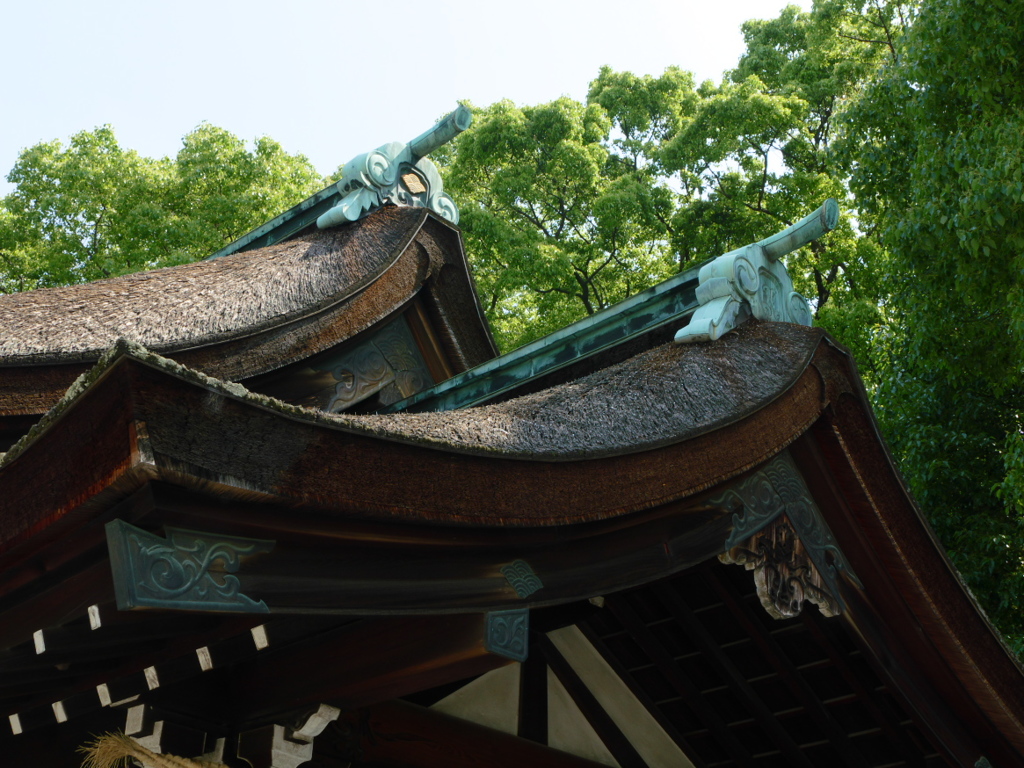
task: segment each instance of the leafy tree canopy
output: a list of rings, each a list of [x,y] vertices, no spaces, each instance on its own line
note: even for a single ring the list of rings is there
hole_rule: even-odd
[[[184,137],[181,151],[173,158],[151,159],[121,147],[109,125],[74,135],[67,146],[58,141],[41,143],[23,151],[7,178],[16,189],[0,201],[0,292],[73,283],[190,261],[204,257],[322,187],[324,181],[304,156],[287,154],[277,142],[263,136],[252,147],[223,129],[204,123]]]
[[[910,30],[896,43],[897,56],[887,62],[846,117],[845,153],[861,215],[890,253],[889,268],[883,277],[892,322],[886,350],[888,354],[876,400],[880,418],[915,494],[972,590],[1020,652],[1024,647],[1024,442],[1021,415],[1024,404],[1024,301],[1024,85],[1020,77],[1024,6],[1011,1],[931,0],[924,2]]]
[[[504,101],[477,112],[474,127],[462,136],[446,170],[446,188],[460,202],[461,222],[474,262],[478,284],[500,343],[509,349],[625,298],[670,273],[662,219],[671,212],[671,194],[656,187],[645,173],[622,167],[608,148],[611,123],[602,107],[563,98],[549,104],[523,108]]]

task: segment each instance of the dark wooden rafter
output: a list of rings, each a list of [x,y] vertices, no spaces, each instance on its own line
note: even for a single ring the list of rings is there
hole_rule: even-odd
[[[346,712],[316,739],[314,750],[314,764],[328,766],[402,766],[406,768],[519,768],[599,768],[598,763],[521,738],[402,701],[389,701],[366,708]]]
[[[566,529],[497,529],[407,528],[348,520],[326,521],[321,517],[296,515],[276,506],[212,501],[161,483],[154,483],[157,511],[166,526],[222,533],[276,541],[272,551],[243,562],[236,576],[241,594],[264,601],[274,613],[330,612],[351,615],[421,613],[428,604],[433,610],[468,611],[521,607],[523,603],[500,568],[523,558],[542,579],[544,588],[528,596],[531,609],[587,598],[595,591],[641,583],[668,570],[693,565],[712,555],[729,528],[729,515],[721,510],[670,504],[647,512],[644,518],[627,525],[618,520],[580,525],[567,534]]]
[[[31,640],[34,632],[60,627],[85,615],[90,605],[111,600],[113,596],[109,565],[104,561],[97,560],[79,569],[70,570],[67,579],[49,585],[24,597],[6,610],[0,609],[0,647],[11,647]]]
[[[42,728],[32,731],[30,737],[3,735],[2,731],[6,729],[6,718],[0,719],[0,758],[5,766],[45,766],[49,768],[81,768],[82,757],[77,751],[90,734],[100,734],[123,729],[125,725],[125,711],[108,708],[101,708],[75,719],[71,728],[69,723],[57,723],[51,711]]]
[[[117,664],[75,666],[53,675],[53,661],[39,661],[31,680],[19,681],[19,690],[0,691],[23,732],[45,727],[62,718],[80,720],[105,705],[97,686],[102,686],[109,702],[138,696],[169,713],[199,712],[213,729],[243,729],[287,715],[300,707],[331,697],[355,707],[478,674],[508,663],[506,659],[487,653],[483,646],[483,615],[442,616],[414,619],[341,620],[328,617],[189,616],[159,613],[104,613],[119,618],[96,630],[80,623],[52,635],[63,642],[74,635],[88,645],[89,633],[128,630],[127,638],[153,634],[154,643],[148,648],[121,646],[118,651],[128,660]],[[224,693],[243,680],[242,706]],[[174,631],[175,617],[190,626],[185,635]],[[31,646],[18,652],[34,661],[37,657]],[[200,690],[203,704],[196,710],[195,693]],[[366,658],[366,648],[378,650],[374,658]],[[61,716],[52,706],[60,699]],[[109,658],[109,648],[95,651]],[[17,682],[4,680],[4,687]]]
[[[844,764],[850,768],[867,768],[869,764],[851,742],[846,732],[833,718],[801,675],[795,664],[791,662],[759,619],[753,615],[752,609],[744,600],[736,598],[716,577],[713,569],[706,568],[702,575],[717,596],[727,607],[761,653],[775,669],[779,677],[797,698],[807,714],[840,754]],[[802,612],[807,613],[814,609],[806,604]]]
[[[879,726],[890,742],[900,751],[909,766],[924,766],[924,761],[921,754],[907,747],[906,733],[899,728],[903,715],[897,712],[877,690],[866,685],[862,679],[828,638],[820,625],[822,618],[810,612],[804,612],[801,616],[801,621],[822,650],[827,654],[831,662],[857,696],[858,700]]]
[[[485,649],[485,617],[482,613],[416,617],[384,618],[356,622],[309,637],[288,646],[287,653],[265,654],[233,667],[231,678],[231,695],[224,704],[241,730],[275,721],[280,714],[324,701],[345,709],[369,705],[487,672],[512,662]]]
[[[548,668],[542,652],[533,652],[520,666],[517,735],[540,744],[548,744]],[[530,643],[535,649],[539,640],[537,633],[531,632]]]
[[[548,665],[609,751],[622,768],[647,768],[647,765],[622,731],[607,713],[570,664],[546,636],[541,636],[538,644]]]
[[[87,623],[81,622],[66,626],[39,631],[41,650],[35,650],[40,662],[51,665],[79,663],[81,658],[92,660],[106,658],[123,658],[126,652],[138,652],[139,647],[152,643],[163,643],[175,635],[192,634],[200,636],[217,628],[222,622],[222,617],[214,614],[161,614],[155,615],[151,613],[142,620],[127,624],[109,623],[94,629]]]
[[[129,650],[127,645],[113,656],[110,650],[95,651],[105,660],[116,662],[98,665],[87,651],[77,656],[62,680],[37,685],[31,696],[15,704],[12,700],[3,714],[18,714],[23,731],[48,724],[57,715],[53,706],[58,699],[68,720],[105,706],[97,690],[103,685],[113,686],[117,692],[111,698],[117,698],[146,693],[154,686],[144,673],[148,669],[154,670],[159,685],[197,677],[205,671],[197,652],[197,648],[216,649],[217,645],[241,636],[247,646],[253,646],[249,631],[262,620],[251,616],[228,617],[214,617],[214,625],[205,624],[184,633],[175,633],[172,621],[165,624],[167,635],[162,639],[154,639],[143,647]],[[60,662],[58,658],[53,658],[43,664],[53,665]]]
[[[839,414],[827,414],[790,447],[794,458],[806,469],[803,474],[819,506],[843,511],[832,516],[835,535],[848,543],[844,549],[855,554],[854,567],[866,586],[864,591],[842,588],[848,607],[843,619],[867,654],[881,678],[918,722],[927,739],[947,758],[971,765],[987,741],[991,753],[1017,757],[1021,753],[994,733],[988,714],[979,716],[978,703],[991,694],[977,695],[964,686],[964,677],[979,671],[978,662],[994,662],[994,656],[974,655],[974,664],[960,668],[950,664],[935,644],[953,639],[941,624],[929,625],[929,612],[949,602],[974,614],[969,618],[976,623],[984,621],[973,604],[960,598],[964,587],[958,582],[946,599],[935,594],[936,584],[951,580],[951,568],[935,542],[932,534],[906,495],[890,465],[877,466],[881,456],[862,452],[856,457],[876,464],[871,471],[852,465],[856,458],[835,424],[837,420],[850,419],[844,428],[856,436],[858,431],[873,428],[864,413],[854,413],[850,401],[843,401]],[[894,557],[893,527],[898,522],[904,546],[918,554],[920,572],[910,573],[905,564],[906,550]],[[881,532],[877,527],[882,514],[900,515]],[[989,642],[993,636],[978,631],[969,638]],[[881,484],[870,497],[864,484]],[[997,677],[989,677],[986,685],[1003,684]],[[912,580],[912,588],[900,580]]]
[[[776,716],[763,702],[740,671],[672,587],[663,582],[652,586],[654,593],[704,655],[712,659],[725,676],[729,685],[740,700],[744,701],[761,728],[773,741],[792,766],[801,766],[805,768],[814,768],[799,746],[780,724]]]
[[[636,613],[623,596],[608,596],[605,604],[629,635],[652,662],[668,683],[684,701],[696,717],[703,723],[719,746],[739,765],[748,765],[752,756],[743,745],[729,733],[728,725],[715,710],[703,701],[701,691],[682,671],[671,654]]]
[[[605,642],[587,622],[581,622],[577,626],[586,638],[652,717],[681,751],[693,764],[695,768],[705,768],[705,762],[673,722],[665,716],[652,697],[639,685],[626,667],[611,651]]]
[[[0,648],[13,646],[29,638],[34,631],[63,625],[85,615],[89,606],[111,601],[114,596],[107,559],[104,523],[115,518],[132,521],[154,510],[153,489],[144,485],[104,512],[82,522],[63,520],[55,522],[20,546],[15,546],[0,554]]]

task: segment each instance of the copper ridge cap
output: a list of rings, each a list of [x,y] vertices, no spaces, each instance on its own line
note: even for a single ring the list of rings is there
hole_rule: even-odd
[[[207,257],[211,259],[274,244],[293,236],[329,214],[330,226],[354,221],[374,210],[388,200],[397,205],[416,205],[427,208],[454,225],[458,223],[458,210],[451,198],[444,193],[442,179],[427,154],[452,139],[471,125],[473,113],[462,104],[431,128],[407,143],[391,142],[376,150],[359,155],[344,165],[345,173],[340,181],[328,186]],[[362,193],[345,204],[346,198],[358,192]],[[407,173],[412,173],[414,178],[404,180]],[[354,212],[365,202],[369,206]],[[353,213],[354,218],[349,218],[346,212]]]

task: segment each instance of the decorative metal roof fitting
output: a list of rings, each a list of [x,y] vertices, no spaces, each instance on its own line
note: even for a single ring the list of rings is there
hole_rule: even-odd
[[[393,142],[357,156],[345,164],[342,178],[334,188],[342,197],[342,201],[317,219],[317,227],[323,229],[358,220],[389,201],[397,205],[426,207],[454,224],[458,224],[459,214],[458,209],[451,197],[444,192],[442,180],[436,166],[425,156],[451,140],[471,125],[472,115],[468,107],[460,106],[430,129],[407,143]]]
[[[793,289],[793,283],[780,257],[817,239],[837,226],[839,217],[838,202],[830,197],[812,214],[773,236],[722,255],[700,268],[696,296],[700,306],[692,316],[688,325],[676,333],[674,339],[677,343],[716,340],[752,316],[762,320],[788,322],[810,326],[813,321],[807,300]]]

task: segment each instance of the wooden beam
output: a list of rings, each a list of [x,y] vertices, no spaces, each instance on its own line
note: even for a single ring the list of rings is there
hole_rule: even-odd
[[[653,663],[665,679],[687,704],[690,709],[709,731],[717,746],[726,751],[737,764],[742,765],[751,765],[751,755],[729,731],[728,726],[717,712],[704,701],[698,688],[681,670],[670,653],[663,646],[650,629],[639,617],[625,599],[620,596],[607,597],[605,605],[622,625],[628,634]]]
[[[30,541],[0,555],[0,648],[9,648],[32,639],[34,631],[63,625],[86,616],[89,606],[112,601],[114,596],[103,524],[114,517],[129,521],[135,520],[153,509],[152,493],[144,486],[106,511],[69,515],[32,537]]]
[[[680,750],[693,763],[695,768],[706,768],[706,764],[699,753],[682,734],[676,724],[670,720],[647,691],[638,683],[628,669],[612,651],[594,628],[587,622],[580,622],[577,626],[596,651],[629,689],[632,694],[650,714]]]
[[[546,635],[538,638],[546,661],[579,709],[612,755],[622,768],[647,768],[647,765],[625,735],[606,712],[569,663]]]
[[[509,659],[489,653],[485,647],[485,614],[460,614],[372,619],[351,623],[278,649],[273,645],[250,661],[236,666],[232,672],[232,701],[225,704],[235,715],[239,730],[245,730],[274,721],[279,714],[323,702],[349,710],[471,677],[511,663]]]
[[[882,452],[866,450],[841,436],[874,434],[870,416],[858,412],[850,399],[840,413],[821,418],[790,449],[819,508],[828,512],[828,523],[865,588],[861,589],[842,581],[839,588],[848,608],[842,617],[881,679],[944,759],[971,765],[982,752],[994,763],[1017,760],[1024,740],[1019,726],[1006,725],[1005,714],[1009,711],[1017,721],[1024,708],[1011,705],[1001,711],[997,700],[1008,701],[1007,691],[1019,697],[1020,670],[1014,663],[1003,666],[1006,650],[1000,646],[995,653],[974,654],[961,642],[992,643],[995,639],[958,581],[945,594],[939,586],[956,580],[944,555]],[[951,607],[962,615],[950,623],[932,623],[935,613]],[[954,642],[953,664],[937,645]],[[859,459],[875,463],[869,472],[855,465]],[[913,552],[914,568],[907,568],[907,552]],[[982,677],[985,683],[977,689],[971,685]],[[990,702],[983,714],[979,702]]]
[[[668,504],[628,522],[617,519],[578,526],[560,537],[554,528],[467,530],[425,526],[384,526],[346,520],[328,526],[323,516],[308,516],[268,505],[250,505],[234,502],[219,503],[163,485],[154,485],[162,524],[207,533],[212,537],[223,535],[274,540],[272,551],[244,561],[235,576],[240,594],[265,602],[272,613],[329,613],[354,616],[417,615],[428,602],[432,609],[461,613],[522,607],[522,601],[500,569],[517,560],[525,560],[544,586],[528,598],[531,609],[587,600],[593,594],[621,589],[623,584],[642,583],[684,567],[694,566],[717,552],[731,525],[730,515],[718,509]]]
[[[521,768],[600,768],[598,763],[521,738],[402,701],[390,701],[342,715],[338,724],[330,726],[315,742],[314,761],[334,766],[333,757],[342,765],[355,754],[360,765],[389,766],[408,768]]]
[[[747,704],[750,712],[767,735],[772,739],[791,765],[806,768],[814,768],[799,746],[781,725],[776,716],[765,704],[740,671],[672,587],[668,583],[662,582],[652,586],[653,591],[681,626],[683,630],[706,657],[712,661],[723,674],[727,682],[739,699]]]
[[[123,653],[120,663],[107,667],[93,668],[83,664],[84,670],[79,672],[75,665],[69,669],[67,681],[59,687],[63,700],[75,702],[73,709],[69,706],[66,711],[69,719],[103,706],[96,686],[112,685],[122,692],[116,695],[130,695],[134,687],[134,693],[146,694],[151,688],[201,676],[204,670],[197,656],[197,648],[212,648],[215,660],[220,643],[230,643],[240,635],[252,645],[249,629],[261,620],[256,616],[221,616],[215,618],[216,624],[201,631],[186,632],[145,646],[140,653]],[[54,701],[53,683],[47,683],[48,690],[37,689],[30,699],[21,703],[16,714],[26,713],[23,729],[27,731],[47,723],[49,718],[40,719],[31,713],[38,711],[45,713]],[[146,672],[150,667],[154,672],[148,680]],[[252,654],[257,653],[253,645]]]
[[[81,768],[82,756],[77,750],[95,735],[123,729],[125,724],[125,710],[103,708],[65,723],[57,723],[51,714],[45,726],[28,734],[12,735],[5,717],[0,720],[0,755],[5,766],[45,766],[49,768]]]
[[[796,667],[788,658],[745,601],[736,597],[716,576],[714,567],[704,569],[703,578],[729,610],[765,659],[767,659],[780,678],[800,702],[818,730],[825,736],[840,755],[844,765],[854,768],[868,768],[868,761],[852,743],[845,729],[841,728],[825,707]],[[802,614],[806,615],[811,611],[810,606],[805,604]]]
[[[6,610],[0,607],[0,648],[10,648],[25,642],[32,642],[33,634],[38,630],[55,627],[85,615],[89,605],[114,598],[109,565],[105,560],[98,560],[67,572],[66,578],[55,580],[44,589],[37,591]]]
[[[548,691],[547,666],[542,653],[534,652],[520,666],[518,717],[518,736],[540,744],[548,744]],[[531,645],[535,647],[539,640],[537,633],[531,633]]]

